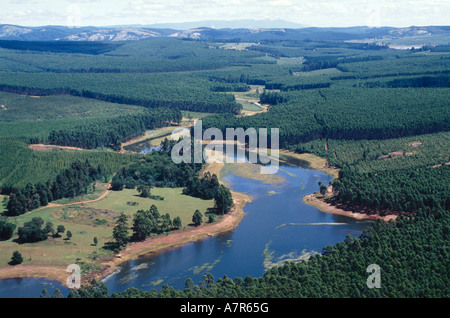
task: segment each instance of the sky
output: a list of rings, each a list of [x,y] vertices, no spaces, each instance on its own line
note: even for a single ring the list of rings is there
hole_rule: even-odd
[[[450,25],[450,0],[162,0],[39,0],[0,0],[0,24],[13,24],[27,26],[60,25],[69,26],[103,26],[120,25],[189,22],[211,20],[228,20],[251,19],[257,20],[270,19],[280,19],[308,26],[326,27],[367,26],[375,27],[386,26],[398,27],[434,25]]]

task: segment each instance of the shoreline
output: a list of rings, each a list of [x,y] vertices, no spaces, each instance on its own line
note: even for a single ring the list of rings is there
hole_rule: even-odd
[[[291,159],[298,160],[302,162],[302,164],[298,163],[299,167],[306,164],[307,168],[315,170],[324,172],[334,177],[334,178],[338,178],[339,174],[339,169],[335,167],[328,165],[327,159],[323,158],[311,153],[301,153],[301,154],[290,151],[286,149],[280,149],[279,151],[280,157],[280,161],[288,162],[289,160],[284,159],[281,157],[290,157]]]
[[[305,195],[302,199],[304,203],[316,208],[322,212],[349,217],[360,220],[375,220],[380,219],[385,222],[389,222],[391,220],[396,220],[398,216],[398,213],[391,214],[387,214],[383,216],[379,214],[370,214],[363,212],[358,212],[349,210],[345,210],[324,201],[323,196],[317,192],[309,195]],[[309,153],[298,154],[284,149],[280,151],[280,155],[298,159],[307,162],[311,169],[322,171],[336,178],[339,178],[339,169],[328,165],[328,161],[325,159]],[[332,192],[329,186],[328,194],[332,193]]]
[[[243,208],[246,204],[252,201],[252,198],[246,194],[232,191],[233,198],[235,205],[230,213],[224,215],[220,221],[212,224],[208,223],[202,226],[185,231],[171,233],[168,235],[151,238],[141,242],[132,243],[117,255],[115,255],[102,263],[103,268],[100,270],[87,275],[82,278],[82,283],[87,283],[93,279],[99,281],[114,272],[116,268],[125,262],[137,259],[146,255],[150,255],[162,252],[167,249],[179,247],[190,242],[195,242],[231,231],[238,226],[245,214]]]
[[[71,273],[66,272],[66,268],[47,266],[30,266],[19,264],[8,268],[0,269],[0,280],[7,279],[35,278],[38,278],[56,281],[61,283],[61,284],[65,285],[70,274]]]
[[[98,281],[106,277],[114,272],[116,268],[125,262],[147,255],[158,253],[170,248],[178,247],[189,242],[199,241],[213,236],[222,234],[231,231],[238,226],[245,214],[243,210],[244,206],[254,199],[247,194],[234,191],[231,191],[235,205],[230,212],[224,215],[222,219],[215,223],[210,224],[208,223],[196,228],[180,231],[175,231],[166,235],[148,239],[142,242],[138,242],[130,244],[122,251],[117,255],[113,255],[98,262],[102,269],[83,275],[81,279],[83,285],[94,279]],[[66,280],[70,273],[67,273],[65,268],[46,266],[28,266],[17,265],[9,268],[0,269],[0,279],[33,277],[31,278],[43,278],[57,281],[65,285]],[[326,159],[308,153],[298,154],[284,149],[280,151],[280,157],[288,157],[299,160],[303,163],[298,166],[306,165],[306,168],[322,171],[337,178],[340,169],[328,166]],[[316,198],[316,193],[314,193],[303,197],[303,201],[307,204],[315,207],[322,212],[342,215],[359,219],[378,219],[377,215],[371,215],[342,210]],[[225,164],[221,163],[211,163],[204,168],[203,173],[208,171],[212,174],[216,174],[221,181],[220,174]],[[385,220],[395,219],[397,215],[388,215],[382,218]],[[286,162],[286,159],[279,159]]]
[[[238,226],[245,214],[243,210],[244,206],[254,199],[247,194],[234,191],[231,191],[234,203],[234,205],[229,213],[223,215],[219,221],[214,223],[206,223],[199,227],[186,230],[181,230],[175,231],[164,236],[160,236],[140,242],[131,243],[117,255],[112,255],[99,261],[98,265],[102,267],[101,269],[87,274],[82,275],[81,283],[85,284],[94,279],[98,281],[111,274],[121,264],[127,261],[133,260],[148,254],[152,254],[161,252],[166,249],[178,247],[190,242],[199,241],[203,239],[231,231]],[[40,266],[36,265],[30,266],[20,264],[18,265],[0,269],[0,279],[29,278],[42,278],[57,281],[65,285],[70,273],[67,273],[65,268],[48,266]],[[203,172],[209,171],[216,174],[220,179],[220,172],[223,168],[223,164],[213,163],[204,168]],[[105,197],[105,192],[101,197]]]
[[[245,214],[242,208],[253,199],[248,194],[231,191],[235,205],[230,212],[224,215],[221,220],[215,223],[207,223],[197,228],[193,228],[188,230],[174,232],[164,236],[160,236],[143,241],[130,244],[117,255],[113,255],[104,260],[99,263],[102,269],[83,275],[80,283],[85,284],[94,279],[98,281],[111,274],[120,265],[125,262],[150,254],[161,252],[166,249],[178,247],[190,242],[194,242],[231,231],[238,226]],[[65,285],[70,273],[66,272],[66,268],[47,266],[29,266],[20,264],[12,267],[0,269],[0,279],[33,278],[42,278],[57,281]]]
[[[367,214],[367,213],[351,211],[342,209],[324,201],[323,198],[317,197],[323,195],[316,193],[312,194],[303,196],[303,203],[307,204],[316,208],[322,212],[327,213],[349,217],[359,220],[375,220],[380,219],[385,222],[389,222],[391,220],[396,220],[398,216],[397,214],[389,214],[382,216],[379,214]]]

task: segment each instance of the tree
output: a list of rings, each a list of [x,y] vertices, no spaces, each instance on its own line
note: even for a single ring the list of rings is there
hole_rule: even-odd
[[[182,226],[182,222],[180,217],[178,216],[174,218],[173,221],[173,227],[176,229],[180,229]]]
[[[45,227],[44,230],[47,234],[50,233],[53,235],[55,235],[55,231],[54,228],[53,223],[49,222],[47,222]]]
[[[98,238],[96,237],[94,237],[93,241],[95,246],[97,246],[98,242]]]
[[[38,297],[41,298],[50,298],[50,294],[48,292],[46,288],[45,287],[42,291],[42,294]]]
[[[145,198],[149,198],[151,194],[150,189],[150,187],[149,186],[139,185],[137,189],[140,194],[140,197]]]
[[[37,242],[48,239],[48,236],[47,232],[41,228],[44,221],[39,217],[34,217],[31,221],[25,222],[23,226],[18,229],[18,243],[30,243]]]
[[[60,291],[57,287],[51,297],[52,298],[64,298],[64,296],[61,291]]]
[[[0,240],[7,240],[11,238],[13,234],[16,227],[16,225],[12,223],[7,222],[2,220],[0,220]]]
[[[323,195],[325,195],[327,191],[327,186],[323,185],[322,182],[319,181],[318,184],[320,188],[320,193]]]
[[[214,199],[216,208],[219,213],[224,214],[228,212],[233,205],[233,199],[230,190],[223,185],[220,185],[217,190]]]
[[[208,219],[209,223],[214,223],[216,220],[216,215],[214,214],[209,214]]]
[[[111,189],[114,191],[122,191],[124,186],[125,181],[122,175],[116,174],[113,178],[111,182]]]
[[[20,252],[16,250],[16,251],[13,252],[10,264],[13,265],[17,265],[22,263],[23,262],[23,258]]]
[[[70,240],[72,236],[72,235],[71,231],[67,231],[66,235],[68,240]]]
[[[135,214],[133,220],[133,224],[132,228],[133,232],[133,240],[140,241],[144,240],[151,235],[155,228],[154,219],[150,211],[139,210]]]
[[[19,193],[13,194],[11,195],[8,202],[6,214],[8,216],[18,216],[25,213],[27,211],[25,198],[18,192]]]
[[[193,215],[192,219],[192,223],[193,222],[195,226],[198,226],[202,224],[203,222],[202,213],[198,210],[196,210]]]
[[[65,227],[62,225],[58,225],[57,227],[56,234],[54,235],[59,236],[60,236],[60,233],[64,233],[65,231]]]
[[[119,217],[116,225],[113,229],[113,237],[119,246],[123,246],[127,244],[129,240],[128,229],[128,218],[123,212]]]

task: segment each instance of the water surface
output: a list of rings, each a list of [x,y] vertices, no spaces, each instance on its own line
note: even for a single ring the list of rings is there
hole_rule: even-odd
[[[162,252],[124,263],[117,271],[103,280],[110,291],[122,291],[131,287],[147,290],[158,289],[165,283],[178,289],[183,289],[188,278],[192,278],[197,285],[204,274],[210,273],[217,279],[226,275],[231,278],[251,276],[256,277],[263,275],[267,268],[288,260],[299,261],[312,254],[321,252],[324,247],[342,241],[348,234],[358,236],[370,226],[370,221],[362,221],[347,217],[324,213],[313,207],[305,204],[302,200],[303,195],[310,194],[318,190],[318,181],[327,184],[333,178],[322,172],[299,167],[283,166],[279,173],[286,181],[278,184],[272,184],[238,176],[230,172],[223,178],[233,190],[247,193],[253,197],[253,201],[244,207],[245,216],[236,229],[227,233],[213,237],[209,237],[197,242],[190,242],[180,247],[167,249]]]

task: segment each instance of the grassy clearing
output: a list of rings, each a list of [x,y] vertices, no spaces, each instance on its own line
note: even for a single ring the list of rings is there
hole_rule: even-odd
[[[251,89],[249,91],[245,92],[233,92],[233,93],[238,100],[241,99],[254,100],[259,101],[259,94],[260,94],[264,91],[265,87],[264,85],[249,85]]]
[[[12,239],[0,242],[0,269],[11,269],[9,262],[14,251],[18,250],[24,257],[24,263],[19,266],[34,267],[37,274],[43,267],[51,267],[64,269],[70,264],[78,263],[85,272],[92,270],[99,269],[99,262],[112,253],[102,248],[106,242],[112,241],[112,229],[121,211],[130,217],[130,223],[135,212],[140,209],[149,209],[153,203],[157,206],[161,214],[169,213],[172,219],[178,215],[181,219],[184,228],[189,228],[194,210],[199,209],[203,214],[213,207],[213,200],[203,200],[183,195],[182,188],[153,188],[151,194],[165,197],[162,201],[143,198],[139,197],[137,190],[131,190],[127,189],[119,192],[111,192],[105,197],[99,201],[54,207],[49,207],[31,212],[8,220],[17,226],[15,234]],[[65,234],[58,238],[50,237],[44,241],[35,243],[19,244],[14,241],[17,236],[17,228],[22,226],[26,222],[30,221],[34,217],[40,217],[46,222],[52,222],[55,228],[59,225],[63,225],[67,231],[71,231],[73,235],[70,240],[66,240]],[[93,243],[95,236],[99,242],[96,247]],[[90,199],[89,195],[82,199]],[[98,191],[102,191],[100,185]],[[204,222],[208,221],[204,216]]]
[[[125,189],[122,191],[113,191],[106,197],[99,201],[84,205],[89,208],[112,211],[118,213],[123,212],[131,218],[137,210],[148,210],[153,204],[157,206],[160,214],[164,214],[169,213],[172,219],[177,216],[181,217],[183,228],[192,223],[192,216],[197,208],[203,214],[215,205],[213,200],[203,200],[184,195],[182,193],[182,188],[151,188],[151,195],[160,196],[165,200],[155,200],[148,198],[140,198],[137,190],[133,189]]]
[[[342,71],[341,71],[336,68],[330,68],[326,69],[322,69],[313,71],[305,72],[294,72],[293,75],[296,76],[306,77],[323,76],[328,76],[342,74]]]
[[[305,58],[301,57],[292,57],[290,58],[284,57],[277,59],[277,64],[280,65],[302,65],[306,60]]]
[[[243,109],[244,111],[257,112],[264,110],[264,108],[257,104],[257,102],[250,101],[246,100],[237,100],[237,102],[241,104],[243,107]]]
[[[53,201],[52,202],[52,203],[57,204],[70,204],[83,201],[95,200],[107,190],[108,190],[109,184],[107,183],[99,182],[95,182],[93,186],[88,188],[88,193],[84,195],[78,197],[70,198],[63,198],[59,200]],[[95,185],[95,190],[94,188]]]
[[[43,267],[47,266],[64,269],[70,264],[78,263],[82,265],[82,269],[88,267],[88,264],[94,264],[97,258],[110,254],[108,251],[101,249],[104,243],[111,240],[111,228],[104,226],[96,226],[74,222],[70,219],[63,219],[62,214],[66,208],[56,207],[58,208],[48,208],[23,215],[19,217],[9,219],[9,221],[15,223],[19,228],[24,223],[29,221],[34,217],[40,217],[46,222],[52,222],[54,226],[63,225],[67,231],[71,231],[73,235],[70,240],[66,240],[65,234],[57,238],[49,237],[47,240],[35,243],[17,244],[14,240],[15,236],[9,240],[0,242],[1,251],[0,256],[0,270],[10,268],[9,262],[13,251],[17,250],[23,255],[24,261],[22,266]],[[94,237],[98,237],[99,243],[96,247],[93,242]]]
[[[260,101],[259,96],[264,90],[264,86],[254,85],[250,85],[251,90],[246,92],[234,92],[235,97],[237,102],[241,104],[243,108],[241,115],[250,116],[258,113],[268,111],[268,105],[260,105],[259,102]]]

